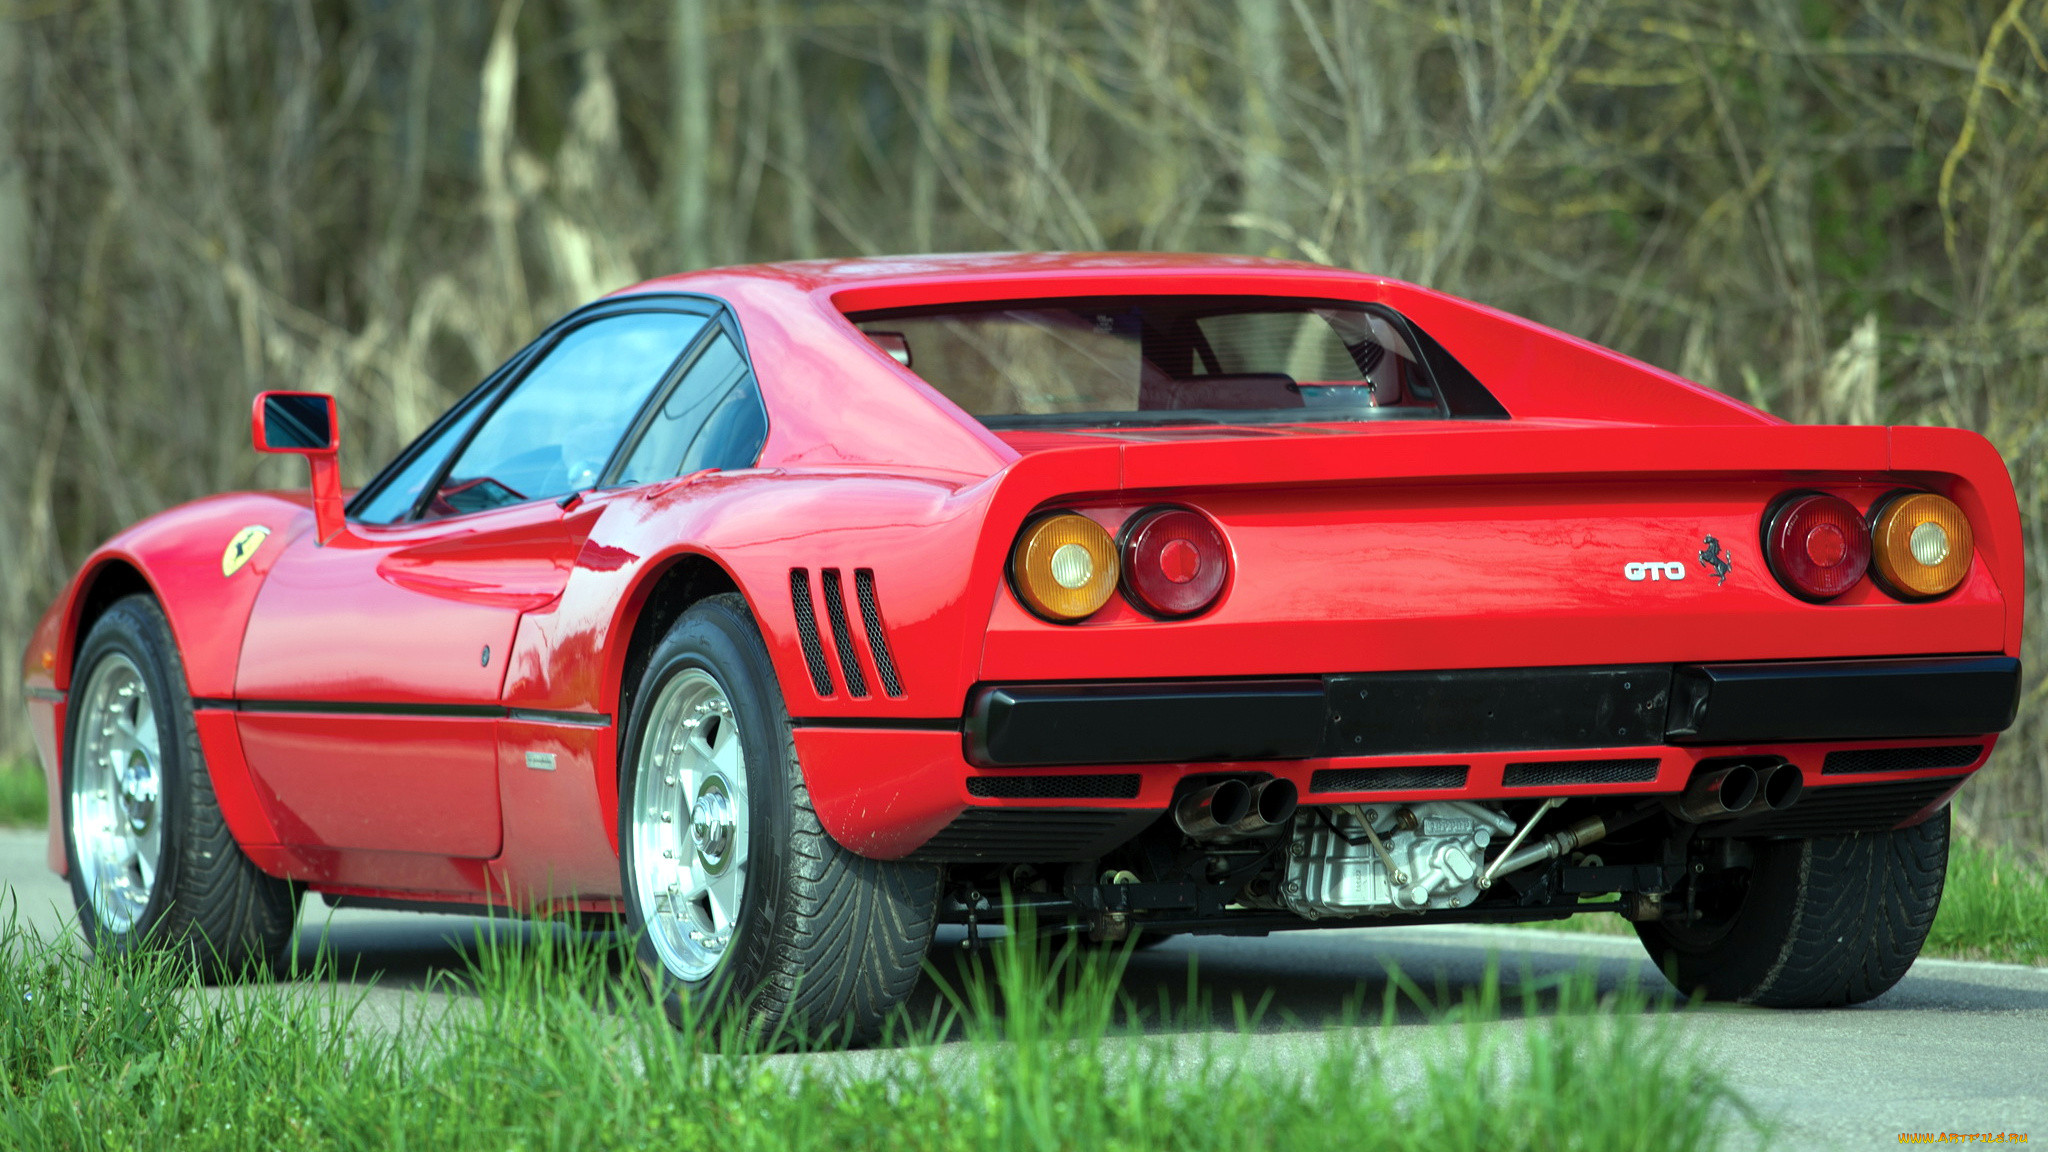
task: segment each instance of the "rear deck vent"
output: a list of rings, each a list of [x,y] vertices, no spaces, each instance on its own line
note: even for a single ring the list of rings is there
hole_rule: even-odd
[[[1141,778],[1137,773],[1125,774],[1005,776],[997,777],[971,777],[967,783],[968,795],[984,798],[1032,799],[1135,799],[1139,795]]]
[[[870,648],[884,690],[889,697],[903,697],[904,691],[887,640],[876,596],[874,574],[871,569],[861,568],[854,572],[856,595]]]
[[[834,694],[834,686],[821,646],[813,604],[808,569],[794,567],[790,572],[790,591],[799,638],[812,684],[818,696],[828,697]]]
[[[821,569],[822,589],[827,613],[839,658],[840,666],[850,695],[856,698],[866,698],[869,692],[853,642],[846,612],[840,571],[835,568]]]
[[[1657,778],[1660,761],[1656,758],[1606,759],[1511,763],[1504,770],[1502,784],[1507,787],[1535,787],[1572,785],[1651,782]]]
[[[1325,769],[1314,771],[1311,780],[1310,793],[1375,792],[1451,789],[1462,788],[1466,781],[1468,768],[1461,765],[1410,767]]]
[[[1854,774],[1967,767],[1975,762],[1982,753],[1984,746],[1977,744],[1845,750],[1829,753],[1823,761],[1822,775]]]

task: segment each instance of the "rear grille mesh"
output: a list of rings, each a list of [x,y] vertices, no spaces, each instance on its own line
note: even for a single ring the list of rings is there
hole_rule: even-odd
[[[1980,744],[1955,745],[1876,749],[1843,750],[1830,753],[1825,758],[1822,770],[1823,775],[1886,772],[1966,767],[1975,762],[1984,749]]]
[[[970,808],[904,859],[920,861],[1030,863],[1091,861],[1138,833],[1161,814],[1150,810],[1009,808]]]
[[[1450,789],[1462,788],[1466,782],[1468,767],[1463,765],[1439,766],[1324,769],[1313,772],[1310,788],[1311,793],[1368,792]]]
[[[840,571],[836,568],[824,568],[820,573],[825,604],[841,667],[850,695],[856,698],[866,698],[869,693],[853,640],[846,612]]]
[[[792,568],[790,572],[790,591],[799,638],[812,684],[818,696],[828,697],[834,694],[834,685],[821,646],[810,586],[809,571],[803,568]]]
[[[1004,776],[1000,777],[971,777],[966,784],[970,796],[987,798],[1034,799],[1135,799],[1139,795],[1141,778],[1137,773],[1125,774]]]
[[[872,569],[862,568],[854,572],[856,595],[871,652],[884,690],[889,697],[902,697],[904,692],[883,626],[875,590],[875,581]]]
[[[1911,817],[1958,784],[1956,777],[1877,784],[1808,788],[1793,806],[1760,818],[1706,826],[1718,834],[1746,836],[1759,835],[1791,837],[1835,836],[1888,830]]]
[[[1650,782],[1656,779],[1660,763],[1656,757],[1635,759],[1602,759],[1509,763],[1503,773],[1503,787],[1521,787]]]

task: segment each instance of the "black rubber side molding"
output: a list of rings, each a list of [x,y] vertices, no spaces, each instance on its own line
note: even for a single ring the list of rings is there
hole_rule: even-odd
[[[1318,755],[1323,742],[1326,711],[1323,681],[1304,680],[1017,685],[986,687],[973,697],[964,734],[968,760],[982,766],[1205,761],[1247,759],[1298,759]]]
[[[2016,718],[2020,688],[2021,662],[2008,656],[1959,658],[1681,665],[1675,668],[1667,737],[1672,743],[1715,744],[1789,740],[1865,739],[1972,736],[2004,731]]]

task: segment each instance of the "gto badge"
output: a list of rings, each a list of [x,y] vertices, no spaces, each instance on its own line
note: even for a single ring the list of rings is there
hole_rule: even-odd
[[[231,576],[245,565],[255,554],[271,531],[267,526],[252,525],[243,528],[234,535],[223,552],[221,563],[221,570],[223,577]]]
[[[1683,580],[1686,576],[1686,567],[1680,562],[1632,562],[1624,565],[1624,575],[1629,581],[1639,582],[1645,580]]]

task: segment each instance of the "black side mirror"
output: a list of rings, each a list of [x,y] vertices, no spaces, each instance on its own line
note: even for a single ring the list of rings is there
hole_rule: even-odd
[[[334,399],[325,393],[275,392],[260,393],[254,411],[254,445],[260,452],[314,454],[335,451],[338,441]]]
[[[341,533],[345,525],[344,504],[338,466],[339,431],[335,402],[330,395],[316,393],[271,391],[257,395],[252,410],[252,441],[259,452],[297,454],[306,457],[310,470],[312,510],[314,514],[316,541],[323,546]]]

